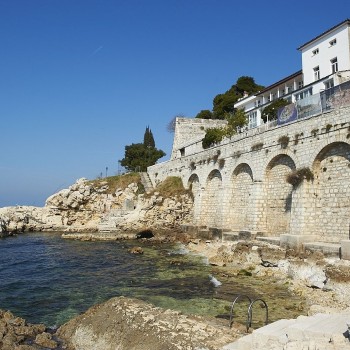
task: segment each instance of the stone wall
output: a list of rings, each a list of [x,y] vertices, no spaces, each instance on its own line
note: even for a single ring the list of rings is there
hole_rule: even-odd
[[[206,150],[202,149],[200,140],[183,149],[182,156],[148,168],[148,172],[154,186],[169,176],[180,176],[186,188],[192,186],[195,200],[194,209],[194,225],[212,227],[235,232],[245,231],[270,236],[276,236],[286,233],[296,235],[315,235],[322,241],[335,242],[349,238],[350,208],[350,107],[345,107],[310,118],[298,120],[290,124],[266,130],[266,126],[245,132],[224,140],[216,146]],[[311,169],[314,179],[309,181],[305,180],[293,186],[286,181],[287,175],[294,171],[305,167]],[[174,144],[174,153],[178,144]]]

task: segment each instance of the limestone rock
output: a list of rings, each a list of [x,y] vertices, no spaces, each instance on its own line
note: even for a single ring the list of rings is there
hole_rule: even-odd
[[[142,254],[144,253],[143,249],[140,247],[133,247],[127,251],[129,251],[129,253],[134,254],[138,254],[136,255]]]
[[[231,342],[239,336],[235,330],[227,331],[227,327],[222,327],[209,324],[199,317],[190,317],[175,311],[161,309],[141,301],[121,297],[111,299],[105,303],[93,307],[83,314],[63,325],[58,331],[58,335],[64,339],[77,350],[130,350],[171,350],[194,349],[211,350],[220,349],[223,345]]]
[[[42,333],[37,335],[35,339],[35,343],[43,347],[51,349],[55,349],[58,345],[56,341],[52,340],[52,335],[49,333],[44,332]]]

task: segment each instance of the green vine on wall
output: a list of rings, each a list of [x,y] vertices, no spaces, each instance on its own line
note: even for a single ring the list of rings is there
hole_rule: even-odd
[[[286,181],[294,187],[298,187],[304,180],[311,181],[315,180],[314,179],[314,175],[312,171],[308,167],[304,167],[292,171],[287,175],[286,180]]]

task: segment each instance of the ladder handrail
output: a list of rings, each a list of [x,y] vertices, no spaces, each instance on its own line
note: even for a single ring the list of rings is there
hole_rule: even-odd
[[[248,310],[248,314],[247,329],[247,333],[252,323],[252,318],[253,314],[252,311],[252,307],[255,302],[259,301],[263,303],[266,310],[265,326],[266,325],[268,324],[268,306],[266,302],[262,299],[260,298],[258,298],[254,300],[250,303]]]
[[[232,303],[230,313],[230,317],[229,326],[231,329],[233,322],[233,312],[234,306],[238,299],[242,297],[246,298],[248,299],[250,304],[249,306],[249,308],[252,303],[252,301],[250,297],[246,295],[241,295],[241,294],[237,296]],[[249,315],[248,313],[248,317],[247,324],[249,321]]]

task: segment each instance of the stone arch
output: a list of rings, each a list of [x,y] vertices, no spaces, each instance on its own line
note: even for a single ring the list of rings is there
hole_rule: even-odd
[[[240,163],[234,170],[231,178],[229,198],[229,211],[225,225],[234,231],[250,231],[252,224],[252,216],[253,210],[252,205],[253,183],[253,175],[251,167],[246,163]]]
[[[198,175],[194,173],[189,177],[187,185],[188,188],[192,188],[193,193],[195,191],[196,191],[200,189],[200,184]]]
[[[310,225],[313,224],[315,234],[322,236],[322,240],[332,242],[339,242],[340,239],[349,239],[350,209],[350,145],[345,142],[333,142],[322,149],[317,155],[313,163],[312,170],[314,174],[314,216],[308,219]]]
[[[294,161],[289,155],[283,154],[279,154],[270,160],[266,167],[265,174],[264,189],[266,201],[263,210],[263,217],[265,218],[266,230],[267,235],[278,235],[289,232],[292,201],[292,193],[293,187],[285,180],[288,173],[296,168]]]
[[[200,225],[200,221],[198,220],[200,216],[201,208],[201,188],[198,175],[194,173],[190,176],[188,180],[187,187],[192,191],[193,197],[193,224],[196,225]]]
[[[205,225],[209,227],[214,227],[218,228],[222,226],[222,208],[221,204],[222,180],[222,176],[219,170],[215,169],[209,173],[207,178],[206,183],[205,191],[203,196],[202,201],[201,222]]]

